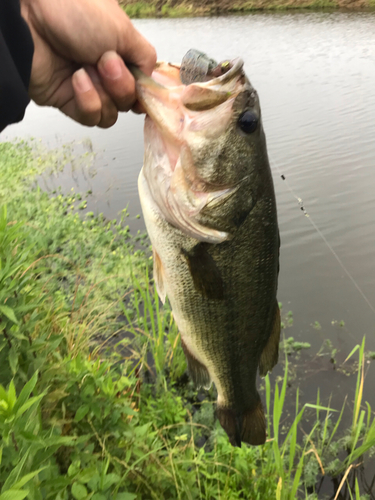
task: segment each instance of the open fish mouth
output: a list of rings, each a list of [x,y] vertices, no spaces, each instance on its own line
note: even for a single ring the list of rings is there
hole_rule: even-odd
[[[245,83],[246,77],[243,71],[243,59],[237,58],[231,61],[224,61],[220,63],[213,69],[207,72],[204,81],[185,83],[182,71],[182,65],[162,62],[158,62],[151,77],[147,77],[136,67],[132,66],[131,71],[136,80],[137,97],[144,107],[147,114],[157,123],[164,128],[170,116],[161,112],[161,107],[172,107],[175,114],[176,110],[174,105],[179,104],[192,111],[203,111],[213,108],[234,97]],[[171,121],[175,124],[176,120]]]
[[[227,202],[238,189],[239,183],[213,182],[197,168],[192,152],[196,146],[224,135],[232,119],[232,109],[235,99],[249,83],[244,73],[242,59],[237,58],[231,61],[225,61],[210,69],[204,74],[199,76],[206,81],[194,81],[184,84],[191,76],[184,73],[182,65],[160,62],[156,66],[151,78],[144,75],[138,68],[132,67],[131,70],[136,80],[136,90],[138,99],[147,113],[145,124],[145,142],[144,175],[154,196],[154,201],[167,221],[188,235],[201,241],[220,244],[231,236],[219,227],[204,227],[199,221],[199,215],[205,207],[209,209]]]

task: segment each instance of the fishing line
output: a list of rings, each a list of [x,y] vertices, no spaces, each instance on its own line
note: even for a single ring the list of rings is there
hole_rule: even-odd
[[[341,267],[347,276],[351,281],[357,290],[368,305],[375,314],[375,309],[367,297],[354,278],[348,270],[325,236],[316,224],[311,216],[307,211],[304,204],[303,200],[296,194],[279,167],[277,163],[271,160],[271,164],[275,166],[282,180],[285,184],[292,195],[297,201],[300,208],[304,215],[309,221],[326,245]]]

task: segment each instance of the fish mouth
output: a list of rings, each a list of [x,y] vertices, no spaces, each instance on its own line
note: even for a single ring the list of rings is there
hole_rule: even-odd
[[[173,173],[182,148],[189,148],[189,142],[196,140],[197,134],[217,136],[224,132],[231,118],[233,104],[236,97],[244,88],[249,83],[243,70],[244,63],[242,59],[237,58],[230,61],[224,61],[211,71],[204,82],[196,82],[186,85],[181,82],[180,73],[181,65],[162,62],[158,62],[151,77],[147,76],[135,66],[129,66],[136,82],[136,91],[138,100],[146,112],[145,135],[145,141],[159,132],[169,157],[169,168]],[[227,188],[229,186],[211,186],[205,186],[211,190]],[[199,191],[204,183],[201,179],[195,183]],[[215,127],[210,126],[214,121]],[[191,138],[194,132],[196,137]]]
[[[172,107],[176,113],[175,105],[184,106],[187,110],[198,111],[209,110],[232,98],[246,82],[246,77],[243,71],[244,62],[239,57],[230,61],[223,61],[206,76],[206,81],[183,84],[180,75],[181,65],[162,62],[158,62],[151,77],[146,76],[139,68],[132,66],[128,67],[135,78],[137,97],[143,106],[146,112],[155,122],[164,128],[166,124],[166,119],[171,119],[166,113],[162,113],[160,108]]]
[[[211,122],[215,122],[214,134],[217,136],[224,132],[231,118],[232,105],[237,95],[241,92],[248,81],[243,70],[243,59],[237,58],[231,61],[223,61],[207,75],[207,81],[201,82],[196,82],[186,85],[181,82],[180,73],[181,65],[162,62],[158,62],[151,77],[147,76],[135,66],[129,66],[135,79],[137,97],[147,114],[146,119],[145,134],[153,128],[147,122],[149,117],[152,121],[152,125],[156,127],[163,138],[170,162],[170,170],[174,171],[178,156],[178,151],[191,140],[191,132],[207,135]],[[217,188],[222,189],[223,185]]]

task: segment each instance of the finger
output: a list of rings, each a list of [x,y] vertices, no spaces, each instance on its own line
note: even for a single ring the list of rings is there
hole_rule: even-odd
[[[115,51],[107,51],[100,59],[97,66],[101,79],[104,88],[113,100],[120,111],[128,111],[134,104],[136,100],[135,87],[135,82],[133,77],[120,56]]]
[[[100,97],[85,69],[81,68],[74,73],[72,77],[72,85],[74,97],[65,104],[61,110],[76,121],[84,125],[91,126],[95,126],[100,122],[101,116],[101,110],[102,106]]]
[[[120,19],[121,25],[119,31],[120,37],[118,53],[125,61],[125,63],[132,63],[139,67],[146,75],[150,76],[155,66],[157,58],[155,49],[135,28],[126,14],[124,12],[125,19]]]
[[[108,128],[115,124],[117,120],[118,116],[118,109],[115,103],[110,96],[103,87],[100,80],[100,77],[95,67],[90,66],[85,68],[91,80],[92,81],[101,101],[101,117],[99,122],[97,125],[102,128]]]

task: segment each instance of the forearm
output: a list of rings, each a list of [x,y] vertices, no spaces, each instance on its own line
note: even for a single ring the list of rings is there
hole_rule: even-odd
[[[34,47],[31,35],[27,25],[21,16],[19,4],[19,0],[0,0],[0,131],[10,124],[22,120],[26,107],[29,102],[28,90],[31,70]]]

